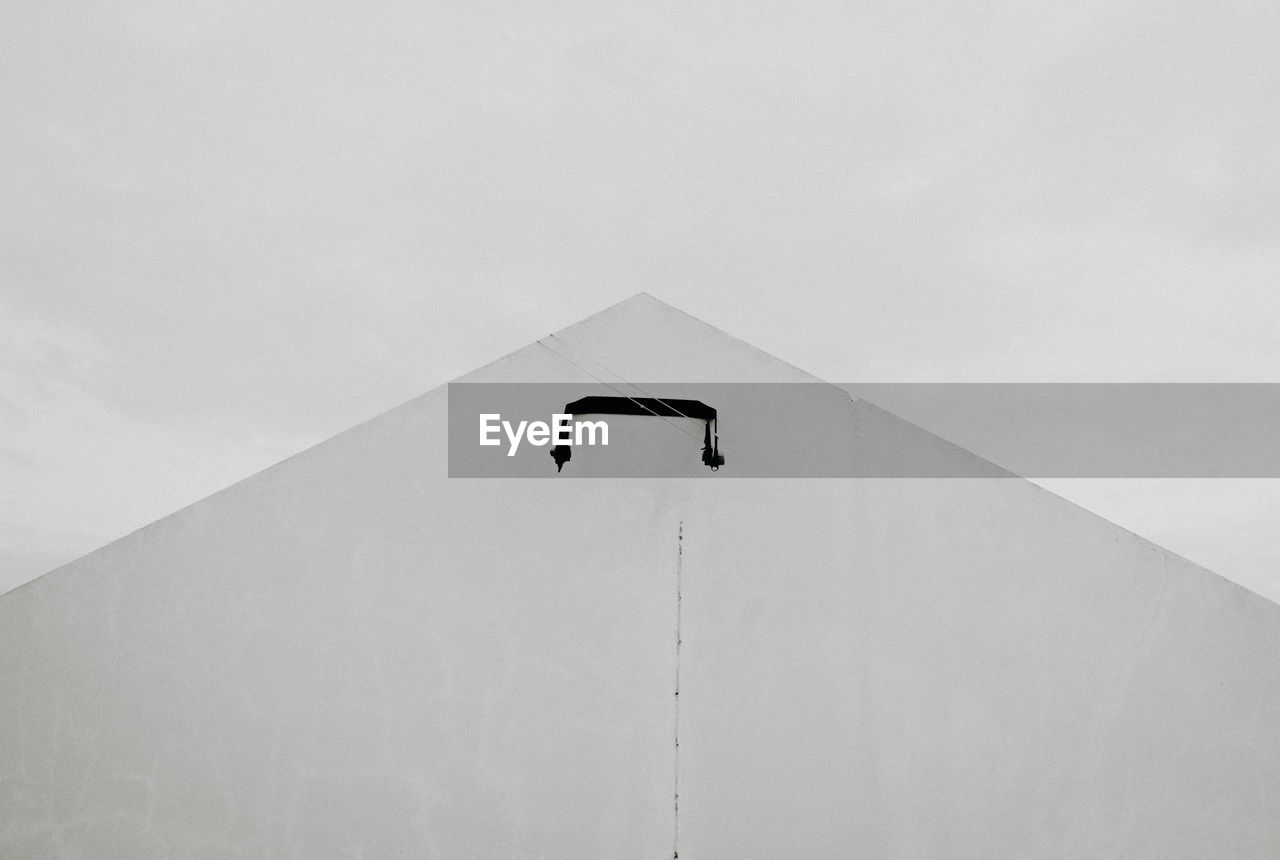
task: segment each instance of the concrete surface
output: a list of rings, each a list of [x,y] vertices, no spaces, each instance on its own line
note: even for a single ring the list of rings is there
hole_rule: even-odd
[[[905,480],[508,480],[447,478],[445,389],[438,389],[5,595],[0,603],[0,857],[671,857],[678,837],[680,857],[1273,857],[1280,854],[1280,608],[1019,479]],[[591,355],[621,378],[657,382],[810,381],[814,379],[642,295],[465,377],[469,381],[591,381],[563,356]],[[877,414],[887,438],[919,441],[929,458],[947,450]],[[679,719],[675,705],[677,587],[680,595]]]

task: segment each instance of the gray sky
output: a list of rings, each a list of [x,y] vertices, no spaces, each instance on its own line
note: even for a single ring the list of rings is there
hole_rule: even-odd
[[[1280,297],[1280,7],[1272,3],[1197,3],[523,4],[8,3],[0,48],[0,243],[0,592],[394,405],[643,289],[812,373],[840,381],[1280,381]],[[1126,526],[1259,591],[1280,599],[1280,491],[1275,482],[1056,482],[1053,487]]]

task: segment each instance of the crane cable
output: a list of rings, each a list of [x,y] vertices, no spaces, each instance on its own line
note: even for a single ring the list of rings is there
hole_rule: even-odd
[[[632,397],[552,347],[540,338],[537,342],[547,348],[549,352],[585,373],[592,378],[651,414],[669,424],[678,431],[700,442],[704,440]],[[627,381],[620,375],[601,364],[590,356],[559,338],[552,333],[549,337],[554,337],[622,381],[623,384],[635,388],[655,400],[662,402],[679,415],[689,420],[698,420],[689,417],[661,399],[653,396],[640,386]]]

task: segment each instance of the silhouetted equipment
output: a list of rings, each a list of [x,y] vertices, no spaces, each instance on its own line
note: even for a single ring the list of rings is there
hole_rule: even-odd
[[[704,442],[701,461],[715,472],[725,464],[725,458],[718,451],[718,422],[716,409],[696,400],[643,397],[638,398],[603,396],[588,396],[567,404],[562,411],[567,415],[604,414],[651,416],[658,417],[680,417],[704,421]],[[571,458],[570,445],[561,444],[553,447],[550,452],[559,472]]]
[[[569,445],[560,445],[552,448],[550,452],[557,466],[557,471],[560,472],[563,466],[571,457]]]

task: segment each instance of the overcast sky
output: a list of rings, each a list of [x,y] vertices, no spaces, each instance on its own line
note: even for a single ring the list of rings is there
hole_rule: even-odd
[[[1280,7],[1273,2],[921,3],[549,3],[287,4],[275,2],[16,2],[7,2],[0,51],[0,592],[19,584],[352,425],[643,289],[814,374],[839,381],[1280,381]],[[1058,484],[1097,512],[1276,599],[1280,597],[1280,490],[1273,481]]]

